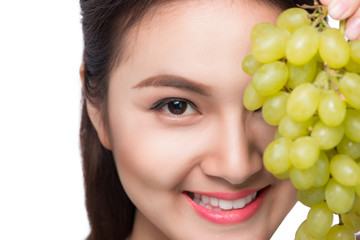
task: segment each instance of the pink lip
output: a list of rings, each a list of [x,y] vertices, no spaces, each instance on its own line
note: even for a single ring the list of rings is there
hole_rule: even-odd
[[[202,206],[194,202],[188,195],[184,193],[184,195],[189,202],[193,208],[199,215],[208,220],[214,223],[221,224],[234,224],[243,222],[247,220],[253,216],[257,211],[260,207],[270,187],[265,187],[253,201],[241,209],[222,211],[215,211]],[[209,196],[218,198],[226,200],[233,200],[245,197],[257,191],[249,190],[250,191],[245,191],[236,194],[226,193],[209,193],[203,194]],[[233,199],[235,195],[240,197]],[[251,193],[249,194],[242,193],[244,192]]]

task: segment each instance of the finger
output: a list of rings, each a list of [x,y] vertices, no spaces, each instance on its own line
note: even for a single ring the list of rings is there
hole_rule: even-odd
[[[330,1],[331,0],[320,0],[321,4],[327,6],[329,5]]]
[[[333,18],[338,20],[342,20],[348,18],[353,15],[359,9],[360,5],[360,0],[331,0],[328,7],[329,15]]]
[[[352,40],[360,39],[360,8],[358,8],[355,14],[349,18],[348,22],[347,20],[345,35],[349,38],[347,39]]]

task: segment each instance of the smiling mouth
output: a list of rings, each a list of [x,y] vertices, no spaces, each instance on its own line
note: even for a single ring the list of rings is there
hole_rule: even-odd
[[[199,215],[208,220],[214,223],[221,224],[234,224],[242,222],[247,220],[253,216],[257,212],[261,205],[270,188],[270,185],[266,187],[258,190],[246,190],[236,193],[227,193],[215,192],[211,193],[199,192],[189,192],[191,191],[182,192],[192,207]]]
[[[188,191],[184,192],[189,198],[199,205],[211,210],[216,211],[227,211],[240,209],[244,208],[253,202],[259,195],[270,187],[271,186],[267,186],[263,188],[244,197],[232,200],[219,198],[213,196],[209,196],[205,194],[197,193]]]
[[[214,211],[227,211],[232,210],[241,209],[245,207],[253,201],[256,197],[258,193],[258,192],[253,193],[243,198],[238,199],[234,200],[228,200],[212,197],[198,193],[189,192],[185,192],[193,201],[202,206]]]

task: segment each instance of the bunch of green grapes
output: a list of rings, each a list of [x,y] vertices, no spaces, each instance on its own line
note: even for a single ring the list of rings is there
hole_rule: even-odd
[[[330,28],[325,20],[327,9],[316,2],[312,15],[302,8],[292,8],[285,11],[278,17],[276,25],[265,23],[258,24],[251,30],[252,50],[244,59],[242,65],[244,71],[253,77],[244,94],[244,104],[247,109],[253,111],[261,108],[264,120],[271,125],[278,126],[274,141],[268,145],[264,153],[264,164],[268,171],[280,179],[289,179],[297,189],[298,200],[311,208],[306,219],[296,233],[295,240],[308,239],[355,239],[355,233],[360,231],[360,77],[360,40],[348,42],[343,36],[344,25],[341,21],[340,29]],[[334,213],[339,216],[339,224],[332,226]]]

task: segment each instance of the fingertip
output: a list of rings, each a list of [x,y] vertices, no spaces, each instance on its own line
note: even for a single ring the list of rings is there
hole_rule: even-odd
[[[357,18],[352,19],[347,23],[346,28],[345,34],[349,40],[353,40],[360,39],[360,17],[355,17]]]
[[[340,20],[344,19],[346,17],[345,15],[348,11],[350,9],[350,5],[347,1],[341,0],[337,0],[339,1],[332,1],[329,5],[328,9],[329,13],[330,16],[335,19]]]
[[[328,6],[331,0],[320,0],[321,4],[327,6]]]
[[[353,16],[357,14],[355,13],[358,12],[360,7],[360,0],[330,0],[329,3],[328,7],[329,15],[333,18],[337,20],[343,20]]]

